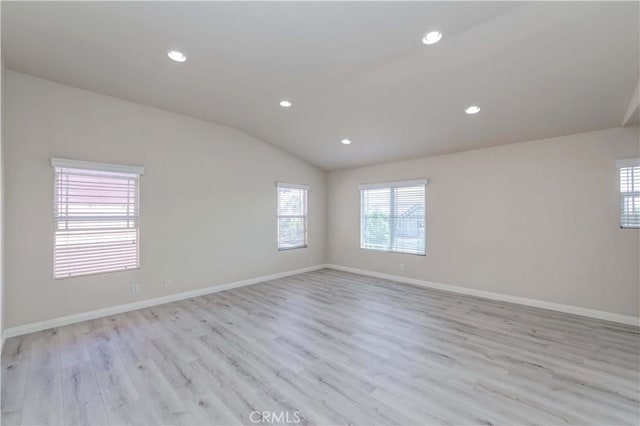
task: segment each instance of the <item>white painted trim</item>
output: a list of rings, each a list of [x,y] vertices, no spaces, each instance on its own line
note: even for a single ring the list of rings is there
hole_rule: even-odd
[[[428,179],[423,178],[421,179],[407,180],[403,181],[387,182],[379,183],[363,184],[359,185],[359,189],[362,190],[395,187],[393,188],[402,187],[407,187],[423,185],[428,185]]]
[[[636,167],[640,166],[640,158],[630,158],[626,159],[616,160],[616,166],[617,168]]]
[[[3,336],[3,340],[12,337],[76,323],[135,310],[173,302],[241,287],[253,285],[281,278],[326,268],[328,266],[323,264],[314,266],[272,274],[195,290],[149,299],[127,304],[114,306],[87,312],[56,318],[35,323],[9,328],[4,331]]]
[[[493,292],[472,289],[464,287],[427,281],[418,279],[388,274],[367,270],[332,264],[327,264],[327,268],[383,279],[425,287],[494,300],[556,311],[636,326],[640,326],[640,318],[632,316],[567,305]]]
[[[314,266],[238,281],[141,301],[72,315],[6,329],[2,334],[2,346],[8,338],[89,320],[168,303],[260,283],[285,277],[327,268],[430,288],[489,299],[573,314],[631,325],[640,326],[640,318],[625,315],[532,299],[444,284],[436,283],[418,279],[382,273],[355,268],[332,264],[322,264]]]
[[[144,168],[140,166],[135,166],[105,163],[75,160],[52,157],[51,162],[52,167],[57,167],[79,169],[97,170],[109,172],[128,173],[142,175],[144,174]]]
[[[276,182],[276,186],[279,188],[286,188],[301,189],[309,191],[310,189],[310,185],[306,184],[296,184],[280,182]]]

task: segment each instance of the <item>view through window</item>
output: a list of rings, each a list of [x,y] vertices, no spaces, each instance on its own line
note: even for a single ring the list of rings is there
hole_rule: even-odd
[[[426,253],[425,246],[425,196],[426,180],[368,185],[361,185],[361,248],[423,255]]]
[[[309,187],[305,185],[299,185],[278,183],[277,188],[277,233],[278,249],[282,250],[305,247],[307,246],[307,196]]]
[[[139,172],[116,171],[121,167],[113,165],[114,171],[103,165],[93,166],[89,163],[78,168],[72,160],[52,160],[55,169],[54,198],[55,240],[54,249],[54,278],[62,278],[139,268]]]

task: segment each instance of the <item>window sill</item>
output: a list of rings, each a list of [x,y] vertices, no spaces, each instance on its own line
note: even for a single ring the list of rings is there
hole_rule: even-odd
[[[57,281],[70,279],[79,278],[109,274],[123,272],[139,270],[140,266],[135,267],[123,269],[104,271],[100,272],[88,273],[70,276],[56,277],[54,275],[54,280]]]
[[[306,248],[309,246],[307,245],[303,245],[301,246],[290,247],[282,248],[278,248],[278,251],[287,251]]]
[[[426,257],[426,250],[425,253],[415,253],[399,251],[395,251],[379,249],[375,249],[360,247],[361,250],[365,250],[369,251],[382,253],[399,254],[418,256]]]

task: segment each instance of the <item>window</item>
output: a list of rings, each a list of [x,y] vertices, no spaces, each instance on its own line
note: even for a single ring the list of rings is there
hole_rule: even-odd
[[[54,211],[55,233],[54,256],[54,277],[57,279],[139,268],[139,178],[143,171],[141,167],[111,165],[53,158],[52,165],[55,170],[54,193]]]
[[[617,160],[617,167],[619,168],[620,186],[620,228],[640,228],[640,158],[634,159]]]
[[[306,247],[307,245],[307,197],[309,186],[292,184],[277,183],[277,233],[278,249],[283,250]]]
[[[425,191],[427,180],[423,180],[367,185],[360,185],[361,207],[361,248],[394,252],[425,255]]]

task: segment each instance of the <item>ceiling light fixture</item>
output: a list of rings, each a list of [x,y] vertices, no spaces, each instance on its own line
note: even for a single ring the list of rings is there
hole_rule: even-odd
[[[348,139],[343,139],[341,142],[342,144],[347,145],[351,144],[351,141]]]
[[[423,37],[422,42],[427,45],[431,45],[436,43],[440,41],[442,37],[442,33],[438,31],[432,31],[428,33]]]
[[[185,62],[187,58],[184,54],[178,51],[174,50],[171,50],[167,51],[167,56],[174,61],[179,62]]]
[[[480,107],[479,107],[476,105],[471,105],[465,109],[465,113],[471,115],[476,114],[480,111]]]
[[[284,108],[288,108],[292,106],[292,103],[290,101],[286,100],[281,100],[283,101],[280,101],[279,105]]]

